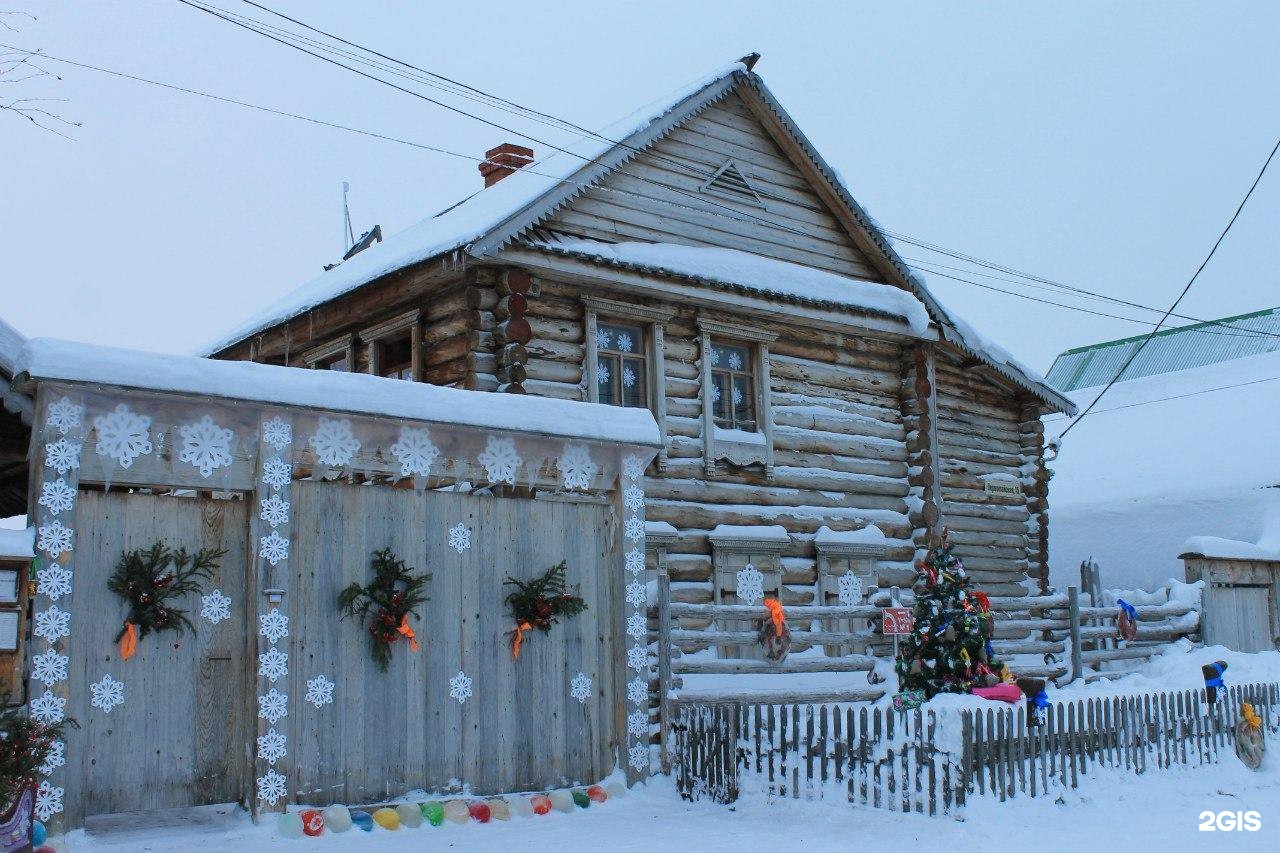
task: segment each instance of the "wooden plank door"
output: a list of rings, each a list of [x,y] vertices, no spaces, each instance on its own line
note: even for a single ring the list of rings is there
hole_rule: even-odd
[[[83,816],[237,801],[247,796],[250,729],[245,687],[249,605],[246,589],[248,568],[246,503],[242,501],[85,491],[79,497],[75,564],[76,604],[72,617],[69,715],[81,724],[68,732],[67,804],[69,825],[79,825]],[[124,551],[148,547],[158,540],[195,552],[202,548],[226,548],[213,579],[204,585],[205,593],[217,589],[231,599],[230,617],[215,625],[200,617],[201,596],[191,594],[179,604],[197,628],[196,636],[168,631],[147,635],[130,661],[122,661],[115,639],[127,612],[124,602],[107,588],[107,579]],[[124,684],[124,702],[107,713],[91,704],[91,686],[108,675]]]

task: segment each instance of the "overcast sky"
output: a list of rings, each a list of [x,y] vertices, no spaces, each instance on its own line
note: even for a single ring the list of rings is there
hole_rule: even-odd
[[[1279,3],[998,4],[481,2],[451,3],[266,0],[266,4],[407,61],[596,128],[753,49],[764,55],[756,69],[861,201],[886,228],[1057,280],[1150,305],[1165,305],[1176,295],[1224,225],[1280,131]],[[164,351],[189,352],[316,273],[343,252],[340,183],[348,180],[357,232],[378,222],[388,234],[431,214],[481,185],[473,163],[49,63],[64,79],[24,83],[23,93],[67,99],[52,106],[82,124],[67,142],[0,112],[0,314],[24,332]],[[0,8],[29,10],[38,20],[6,17],[20,32],[0,31],[1,42],[476,155],[512,136],[342,71],[170,0],[52,2],[0,0]],[[1280,305],[1276,284],[1280,255],[1280,172],[1275,166],[1181,311],[1209,318]],[[1140,325],[1063,310],[935,278],[938,297],[993,339],[1042,372],[1063,348],[1142,332]],[[216,0],[220,6],[261,15],[236,0]],[[550,134],[543,126],[518,124],[538,137]],[[520,120],[488,111],[501,124]]]

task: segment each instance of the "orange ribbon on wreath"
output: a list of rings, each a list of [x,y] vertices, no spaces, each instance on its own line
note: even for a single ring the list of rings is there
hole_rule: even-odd
[[[138,643],[138,634],[137,627],[131,622],[125,621],[125,629],[120,639],[119,648],[122,659],[127,661],[135,654]]]
[[[530,623],[526,621],[517,624],[516,628],[511,632],[512,636],[512,660],[518,660],[523,637],[523,633],[534,626]]]
[[[415,633],[408,623],[408,613],[402,617],[402,621],[397,629],[398,633],[408,639],[411,651],[417,652],[421,649]]]
[[[764,604],[765,608],[769,611],[769,615],[774,627],[776,636],[781,636],[784,627],[785,619],[783,608],[780,602],[775,599],[765,599]]]

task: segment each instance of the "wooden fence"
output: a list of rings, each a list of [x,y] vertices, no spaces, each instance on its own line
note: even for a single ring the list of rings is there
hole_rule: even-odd
[[[1268,734],[1280,733],[1280,684],[1233,685],[1209,707],[1204,689],[1141,695],[1089,698],[1052,704],[1042,725],[1029,726],[1023,706],[940,713],[925,708],[901,713],[888,708],[758,703],[678,704],[673,729],[674,777],[683,797],[733,803],[744,784],[756,784],[771,796],[812,799],[828,797],[838,791],[851,803],[892,810],[937,815],[964,805],[967,796],[1041,796],[1062,787],[1076,788],[1096,768],[1113,768],[1141,774],[1149,769],[1210,764],[1234,758],[1235,727],[1245,701],[1254,705]]]

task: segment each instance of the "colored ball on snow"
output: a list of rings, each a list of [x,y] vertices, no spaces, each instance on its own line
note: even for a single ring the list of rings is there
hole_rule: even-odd
[[[467,804],[470,817],[480,823],[486,823],[490,821],[492,815],[491,809],[487,803],[483,801],[474,801]]]
[[[599,803],[605,802],[608,798],[608,794],[602,786],[594,785],[587,788],[585,792],[592,802]]]
[[[335,833],[342,833],[352,829],[353,821],[350,811],[344,805],[332,805],[322,810],[322,815],[326,828]]]
[[[33,846],[38,847],[44,844],[47,837],[47,830],[44,824],[40,820],[35,820],[32,825],[31,842]]]
[[[490,809],[492,818],[496,820],[505,821],[509,820],[511,816],[511,811],[507,801],[502,798],[495,797],[488,800],[488,805]]]
[[[580,789],[575,789],[570,792],[575,805],[581,808],[588,808],[591,801],[586,792]]]
[[[625,785],[616,781],[608,784],[605,788],[606,791],[610,797],[615,799],[624,797],[627,792]]]
[[[509,795],[505,799],[513,815],[521,817],[531,817],[534,813],[530,797],[519,795]]]
[[[444,815],[446,819],[452,822],[461,824],[469,822],[470,818],[470,812],[466,803],[459,800],[450,800],[444,804]]]
[[[278,815],[278,830],[281,836],[288,838],[300,838],[303,834],[302,822],[299,814],[292,812],[286,812]]]
[[[430,801],[422,804],[420,808],[423,816],[433,826],[440,826],[444,820],[444,806],[440,802]]]
[[[407,828],[416,828],[422,825],[423,819],[423,815],[420,809],[417,805],[409,803],[396,805],[395,809],[399,817],[401,825]]]
[[[43,845],[38,847],[33,850],[33,853],[59,853],[59,851],[54,847],[50,845]]]
[[[400,829],[400,820],[398,812],[394,808],[384,807],[374,811],[371,817],[374,822],[384,829],[391,831]]]
[[[324,830],[325,824],[322,811],[313,809],[314,810],[305,810],[300,813],[302,825],[303,833],[310,837],[320,836]]]
[[[575,807],[574,799],[572,795],[569,791],[561,789],[561,790],[552,791],[550,795],[552,806],[557,810],[563,812],[572,812]]]
[[[371,832],[373,828],[373,821],[371,815],[367,812],[360,810],[351,810],[350,814],[353,826],[365,832]]]
[[[553,804],[551,798],[544,794],[538,794],[530,798],[530,803],[533,813],[537,815],[546,815],[551,811]]]

